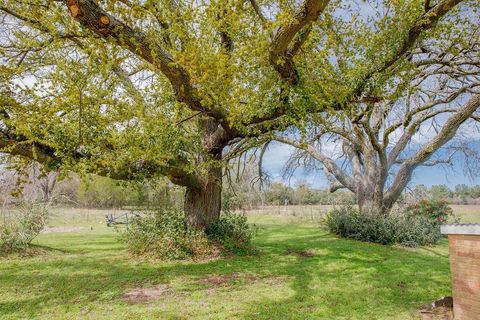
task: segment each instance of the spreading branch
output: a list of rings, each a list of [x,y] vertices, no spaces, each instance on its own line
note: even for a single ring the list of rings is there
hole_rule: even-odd
[[[310,24],[318,19],[320,15],[325,9],[330,0],[306,0],[300,9],[295,12],[291,20],[283,26],[279,27],[273,35],[269,51],[269,58],[270,62],[282,78],[292,85],[298,84],[299,76],[293,61],[293,57],[306,39],[310,29]]]
[[[272,139],[295,147],[299,149],[307,151],[312,157],[322,163],[325,168],[343,185],[350,190],[354,190],[355,188],[354,182],[350,176],[336,164],[334,160],[317,151],[312,145],[304,143],[298,142],[293,139],[282,136],[274,135]]]
[[[134,54],[139,56],[160,70],[167,78],[171,84],[175,95],[178,101],[184,103],[191,109],[197,111],[201,111],[210,116],[219,120],[223,119],[223,115],[212,107],[203,105],[193,84],[190,76],[186,69],[174,60],[173,56],[157,43],[148,38],[142,31],[135,30],[111,15],[101,8],[92,0],[65,0],[65,3],[68,7],[72,16],[81,24],[99,36],[105,39],[111,40]]]
[[[381,73],[388,69],[408,53],[412,49],[423,32],[428,30],[435,26],[435,24],[458,4],[463,0],[444,0],[439,2],[436,6],[432,7],[416,20],[409,29],[393,53],[388,56],[379,64],[364,75],[359,83],[353,91],[351,99],[361,96],[369,81],[374,75]]]
[[[437,150],[447,143],[456,133],[461,124],[463,124],[480,106],[480,94],[470,96],[472,97],[454,114],[447,120],[438,134],[426,145],[414,155],[405,161],[404,161],[394,179],[392,184],[385,194],[386,201],[394,201],[403,190],[410,180],[414,169],[424,162],[428,160],[433,154]]]

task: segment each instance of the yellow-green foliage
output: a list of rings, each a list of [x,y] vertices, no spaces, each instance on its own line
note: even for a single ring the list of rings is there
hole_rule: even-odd
[[[26,136],[27,142],[37,142],[55,149],[63,164],[78,171],[99,171],[104,167],[129,171],[137,160],[161,166],[180,159],[187,163],[186,170],[194,171],[203,169],[198,164],[198,153],[203,152],[196,121],[183,121],[196,113],[176,100],[172,86],[158,68],[119,46],[111,39],[102,39],[74,20],[64,2],[43,0],[27,1],[3,0],[0,8],[2,13],[0,59],[0,110],[8,109],[9,118],[2,119],[13,131],[8,134]],[[259,3],[266,17],[265,21],[259,18],[249,1],[220,0],[191,2],[130,0],[126,1],[95,1],[103,9],[135,30],[141,30],[151,45],[160,45],[188,72],[201,104],[207,108],[217,110],[228,124],[241,132],[256,135],[255,128],[245,126],[253,118],[269,113],[278,106],[278,97],[287,85],[270,65],[268,53],[272,35],[279,26],[297,23],[292,15],[299,6],[297,1],[263,1]],[[290,124],[299,124],[310,113],[324,110],[347,101],[356,87],[365,86],[364,95],[383,92],[392,80],[389,73],[372,77],[368,84],[362,84],[365,78],[398,53],[413,23],[424,14],[424,0],[400,0],[371,3],[335,0],[329,3],[324,13],[313,24],[310,35],[294,59],[301,81],[289,90],[289,108],[276,128],[284,128]],[[437,27],[423,36],[431,41],[442,41],[462,34],[463,18],[454,9],[448,19],[441,20]],[[409,73],[402,71],[414,69],[407,59],[401,58],[397,64],[395,84],[401,89],[402,78],[409,78]],[[234,46],[228,50],[222,46],[220,33],[227,34]],[[478,1],[465,1],[464,8],[475,10]]]

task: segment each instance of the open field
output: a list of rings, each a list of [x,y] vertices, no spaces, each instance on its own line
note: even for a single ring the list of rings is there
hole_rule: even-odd
[[[464,223],[480,223],[480,205],[451,205],[452,208],[455,214],[459,217],[461,222]]]
[[[52,209],[53,217],[48,225],[53,226],[76,226],[89,227],[93,225],[101,225],[105,223],[105,214],[121,215],[123,213],[128,212],[128,210],[111,210],[93,209],[61,208]],[[242,212],[252,217],[261,216],[265,216],[296,217],[302,220],[318,220],[324,217],[327,212],[336,206],[330,205],[307,205],[285,206],[264,206],[249,210],[240,210],[237,212]],[[461,223],[480,223],[480,205],[451,205],[455,215],[459,218]]]
[[[44,253],[31,257],[8,256],[0,258],[0,319],[260,319],[416,319],[415,311],[425,304],[450,293],[450,273],[446,241],[435,247],[412,249],[382,246],[335,238],[321,229],[316,220],[300,219],[296,216],[251,214],[248,219],[260,228],[255,243],[260,251],[257,255],[198,262],[173,262],[141,261],[128,256],[113,229],[105,226],[103,219],[106,210],[58,210],[50,226],[50,231],[39,236],[35,243]],[[477,209],[455,207],[467,221],[480,221]]]
[[[244,212],[250,215],[270,215],[291,216],[314,219],[321,218],[330,210],[336,206],[331,205],[300,205],[296,206],[266,206],[246,211]],[[459,218],[462,223],[480,223],[480,205],[450,205],[452,208],[455,215]]]

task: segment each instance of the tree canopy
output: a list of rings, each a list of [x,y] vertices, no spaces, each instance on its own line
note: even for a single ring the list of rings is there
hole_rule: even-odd
[[[430,41],[446,42],[459,37],[465,17],[477,16],[478,1],[445,0],[435,1],[403,0],[372,2],[314,0],[296,1],[146,1],[124,0],[115,1],[73,0],[58,1],[36,0],[4,0],[0,6],[1,17],[0,54],[1,59],[0,148],[4,152],[37,160],[52,168],[66,167],[78,171],[92,172],[120,179],[164,175],[176,184],[187,187],[185,208],[188,224],[202,228],[219,215],[222,165],[229,159],[266,141],[265,135],[295,125],[300,126],[309,115],[340,110],[354,113],[359,104],[379,100],[380,88],[397,85],[390,76],[411,68],[411,54]]]

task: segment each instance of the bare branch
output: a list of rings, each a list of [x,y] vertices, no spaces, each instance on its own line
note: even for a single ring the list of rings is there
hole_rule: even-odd
[[[122,84],[123,86],[138,104],[145,106],[147,105],[147,103],[142,94],[135,86],[127,73],[120,66],[116,65],[112,67],[112,70],[118,78]]]
[[[453,154],[451,154],[449,158],[445,159],[437,159],[429,161],[424,162],[418,165],[422,166],[431,167],[441,164],[452,164],[453,158]],[[396,164],[402,164],[407,160],[403,159],[400,159],[395,161]]]
[[[303,143],[298,142],[292,139],[286,137],[274,135],[272,139],[295,147],[299,149],[305,150],[309,154],[315,159],[322,163],[325,168],[343,185],[347,188],[351,190],[355,190],[354,182],[352,178],[336,164],[334,160],[322,154],[316,150],[310,145]]]
[[[438,134],[426,145],[414,155],[405,161],[401,166],[392,184],[388,190],[385,197],[386,201],[394,201],[402,191],[410,180],[413,170],[423,162],[424,162],[437,150],[450,140],[456,133],[461,124],[471,117],[471,116],[480,106],[480,94],[472,96],[460,109],[447,120]]]

